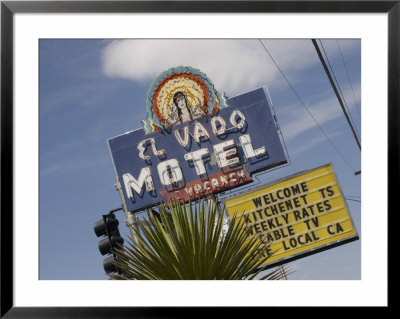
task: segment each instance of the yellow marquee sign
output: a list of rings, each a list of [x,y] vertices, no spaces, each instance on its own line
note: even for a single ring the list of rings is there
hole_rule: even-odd
[[[353,241],[359,238],[336,178],[331,163],[323,166],[307,171],[266,186],[238,197],[226,200],[225,205],[230,216],[236,214],[243,217],[249,235],[256,235],[261,241],[271,243],[266,254],[272,254],[267,263],[272,266]]]

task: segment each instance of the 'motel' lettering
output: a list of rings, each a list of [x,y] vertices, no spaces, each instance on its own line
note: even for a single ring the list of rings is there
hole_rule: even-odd
[[[227,100],[229,107],[222,109],[210,116],[199,118],[190,122],[175,126],[166,131],[150,133],[146,135],[143,130],[137,130],[119,136],[108,141],[117,174],[122,183],[124,196],[128,210],[135,211],[154,205],[163,200],[172,198],[176,196],[186,200],[190,197],[219,192],[250,182],[252,174],[287,162],[273,116],[269,107],[264,89],[259,89]]]

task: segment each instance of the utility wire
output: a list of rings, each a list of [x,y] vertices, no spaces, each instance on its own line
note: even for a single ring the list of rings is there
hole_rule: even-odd
[[[326,51],[322,41],[319,38],[319,43],[322,48],[324,55],[325,58],[328,64],[330,72],[332,75],[337,87],[347,112],[349,112],[348,106],[345,98],[338,81],[336,77],[335,73],[329,59],[329,57]],[[350,114],[349,114],[350,116],[352,115]]]
[[[343,155],[332,141],[327,134],[322,128],[311,112],[305,104],[290,82],[285,75],[276,62],[273,58],[269,51],[267,49],[263,42],[262,42],[260,38],[259,41],[275,65],[294,93],[310,116],[326,138],[330,143],[332,146],[343,160],[353,171],[355,170],[352,166],[345,158]]]
[[[315,48],[326,73],[333,89],[336,95],[340,105],[342,109],[350,127],[354,137],[359,148],[361,151],[361,145],[356,134],[353,126],[352,125],[348,115],[345,109],[337,89],[333,81],[329,71],[318,46],[315,39],[312,39],[312,42]]]
[[[354,90],[349,76],[347,67],[344,59],[340,45],[338,40],[336,40],[339,50],[342,60],[346,74],[347,78],[351,88],[355,104],[356,104],[359,115],[361,118],[360,108],[359,104],[355,96]]]
[[[359,195],[344,195],[347,197],[358,198],[362,197]]]
[[[359,202],[361,202],[361,200],[352,199],[345,197],[346,200],[354,201]]]
[[[330,63],[328,55],[325,50],[324,46],[321,40],[319,40],[319,42],[322,48],[329,67],[331,74],[332,74],[339,92],[341,96],[345,108],[350,118],[351,125],[355,127],[354,123],[355,123],[353,118],[351,114],[342,90],[336,77],[332,66]],[[360,135],[356,128],[355,129],[358,139],[360,139]]]
[[[349,115],[351,124],[355,129],[358,139],[360,139],[360,135],[356,128],[354,124],[355,122],[351,114],[342,90],[336,77],[332,66],[330,63],[328,55],[321,40],[319,40],[319,42],[322,48],[327,62],[331,73],[332,74],[339,92],[341,96],[343,103],[348,115]]]

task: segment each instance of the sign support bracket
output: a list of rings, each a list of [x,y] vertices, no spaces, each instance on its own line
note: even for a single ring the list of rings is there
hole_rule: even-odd
[[[120,184],[118,176],[116,176],[115,181],[115,187],[116,189],[119,193],[121,200],[122,204],[122,208],[125,213],[126,217],[125,223],[126,225],[130,230],[133,241],[136,245],[140,245],[135,232],[139,232],[138,221],[138,220],[137,216],[133,213],[127,210],[122,190],[121,184]]]

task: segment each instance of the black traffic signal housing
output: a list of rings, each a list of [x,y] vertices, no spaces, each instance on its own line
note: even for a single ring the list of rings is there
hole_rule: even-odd
[[[122,274],[122,272],[114,263],[117,257],[116,258],[115,250],[122,247],[124,240],[121,236],[118,228],[119,224],[118,220],[113,213],[109,213],[111,214],[103,215],[102,219],[94,224],[94,230],[97,237],[106,236],[99,242],[98,246],[99,250],[102,255],[112,255],[103,260],[103,265],[104,269],[107,274],[114,273]]]

